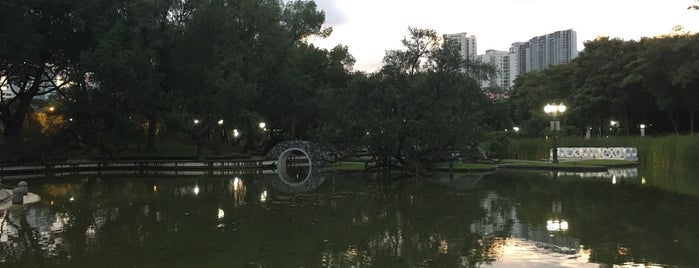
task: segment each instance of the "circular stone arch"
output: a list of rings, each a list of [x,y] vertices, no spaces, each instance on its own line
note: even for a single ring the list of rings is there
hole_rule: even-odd
[[[315,184],[320,177],[318,170],[323,163],[323,159],[321,151],[308,141],[296,140],[291,141],[287,141],[276,144],[266,155],[266,160],[273,161],[273,165],[276,165],[278,173],[278,179],[286,185],[291,186],[304,188],[305,184]],[[288,157],[295,152],[299,152],[305,156],[308,164],[308,173],[302,181],[298,182],[291,179],[287,172],[287,165]]]

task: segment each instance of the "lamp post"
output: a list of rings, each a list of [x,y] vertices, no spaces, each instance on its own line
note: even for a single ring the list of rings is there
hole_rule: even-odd
[[[645,131],[646,125],[644,124],[640,124],[640,133],[641,137],[644,137],[645,135]]]
[[[567,107],[562,103],[557,105],[555,104],[547,104],[544,108],[545,113],[551,116],[553,120],[551,122],[551,128],[553,131],[553,152],[552,159],[551,163],[557,164],[558,162],[557,141],[557,137],[556,133],[560,128],[560,122],[556,120],[558,115],[564,113]]]
[[[221,119],[217,121],[218,127],[219,125],[219,130],[221,134],[221,139],[222,143],[226,143],[227,140],[225,128],[223,127],[224,121],[225,120]]]

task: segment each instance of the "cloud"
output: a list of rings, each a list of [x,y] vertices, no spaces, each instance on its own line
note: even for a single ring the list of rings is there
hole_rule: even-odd
[[[338,6],[338,0],[314,0],[319,9],[324,11],[325,13],[326,24],[333,26],[341,25],[347,21],[347,16],[342,12]]]

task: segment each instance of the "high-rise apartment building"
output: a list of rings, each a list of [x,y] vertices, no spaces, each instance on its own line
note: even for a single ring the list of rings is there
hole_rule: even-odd
[[[491,65],[495,67],[495,76],[488,80],[481,81],[481,88],[498,88],[509,89],[512,85],[512,81],[511,74],[513,73],[511,69],[512,67],[511,60],[512,62],[512,54],[507,51],[487,50],[485,54],[479,55],[477,56],[477,60],[484,63]]]
[[[459,49],[461,56],[465,59],[473,61],[476,60],[477,54],[477,41],[475,35],[468,36],[466,32],[461,33],[449,34],[443,35],[444,40],[451,40],[455,41],[459,45]]]
[[[526,71],[541,70],[545,69],[549,66],[554,65],[564,64],[569,62],[577,56],[577,33],[571,29],[567,30],[559,31],[545,35],[534,37],[528,41]]]
[[[511,72],[513,80],[519,75],[523,74],[527,72],[527,63],[529,44],[528,42],[516,42],[511,45],[510,49],[511,59]]]

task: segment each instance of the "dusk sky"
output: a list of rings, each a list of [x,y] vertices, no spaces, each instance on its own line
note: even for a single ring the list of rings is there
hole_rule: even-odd
[[[591,0],[583,1],[561,0],[410,0],[316,0],[318,7],[326,12],[326,26],[333,27],[333,33],[328,39],[311,41],[319,47],[331,48],[338,44],[346,45],[356,60],[355,69],[372,72],[380,68],[386,50],[401,48],[400,40],[406,35],[408,27],[426,28],[436,30],[438,34],[466,32],[477,37],[478,54],[483,54],[487,49],[508,50],[512,42],[527,41],[533,37],[561,30],[573,29],[577,32],[578,50],[584,50],[583,42],[599,36],[617,37],[627,40],[660,35],[670,33],[675,26],[682,25],[685,31],[695,32],[699,31],[699,11],[686,9],[692,5],[699,4],[696,0]]]

